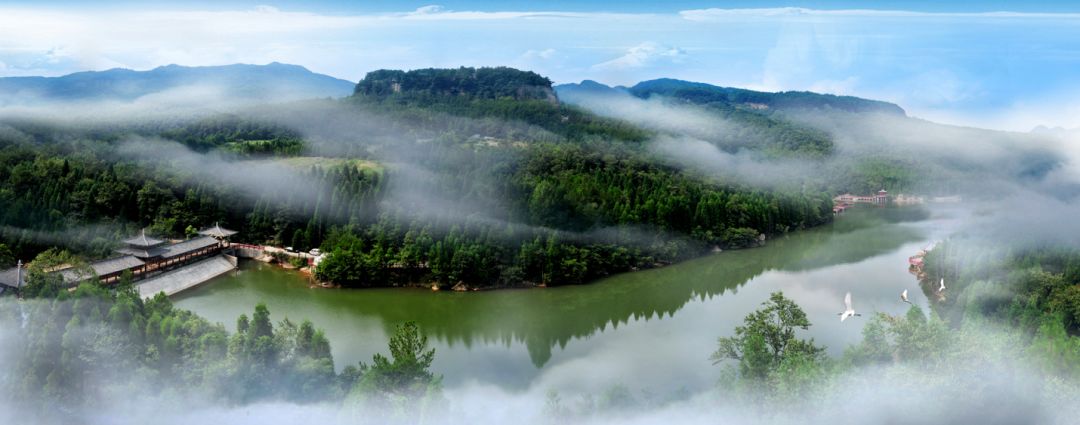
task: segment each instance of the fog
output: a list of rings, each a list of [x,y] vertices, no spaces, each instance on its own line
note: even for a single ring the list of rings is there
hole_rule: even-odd
[[[524,425],[559,423],[612,424],[694,423],[833,424],[837,423],[1072,424],[1080,410],[1080,384],[1041,373],[1020,348],[1020,337],[1007,330],[972,325],[957,336],[967,346],[938,362],[850,368],[810,389],[805,399],[784,401],[782,410],[774,400],[738,398],[717,388],[695,393],[652,393],[650,388],[635,387],[633,375],[620,382],[602,382],[588,370],[604,366],[586,363],[572,370],[550,370],[594,387],[625,388],[626,393],[556,387],[542,380],[517,393],[475,381],[446,389],[446,410],[424,420],[436,424],[515,423]],[[849,168],[853,159],[902,158],[930,177],[914,187],[915,194],[962,195],[974,218],[957,232],[985,238],[985,243],[1080,245],[1080,205],[1078,198],[1080,152],[1074,138],[1001,132],[945,126],[908,118],[862,114],[792,114],[784,117],[829,133],[836,153],[824,159],[767,158],[749,150],[729,152],[706,140],[713,134],[739,131],[738,125],[693,107],[625,97],[582,104],[602,114],[644,125],[660,133],[649,144],[649,151],[688,169],[755,187],[828,186],[832,176],[824,170]],[[126,122],[136,118],[186,120],[225,110],[249,118],[283,123],[302,133],[317,155],[343,154],[379,162],[393,174],[382,205],[416,218],[436,218],[450,223],[472,221],[509,224],[540,232],[548,229],[523,225],[499,194],[489,190],[496,183],[488,173],[461,176],[461,181],[440,181],[437,169],[459,161],[483,160],[484,156],[449,158],[429,143],[437,131],[417,130],[335,101],[257,106],[215,103],[213,87],[157,95],[126,103],[4,109],[4,117],[68,122]],[[382,413],[350,405],[349,401],[300,404],[266,401],[234,406],[190,394],[176,394],[167,388],[182,386],[167,379],[148,379],[119,370],[90,371],[102,384],[90,405],[58,408],[41,417],[39,407],[15,403],[11,394],[0,396],[0,423],[172,424],[221,423],[243,424],[286,423],[393,423]],[[252,200],[266,197],[314,203],[328,191],[295,166],[277,160],[232,158],[216,153],[200,153],[171,140],[131,135],[111,146],[120,158],[144,163],[193,181],[235,187]],[[516,133],[553,141],[560,137],[522,123],[444,117],[463,128],[494,129],[477,135],[498,138],[498,143],[512,143]],[[0,365],[23,362],[22,327],[0,326]],[[607,240],[618,236],[640,241],[651,237],[643,229],[607,228],[569,236],[583,240]],[[29,303],[0,298],[0,318],[10,324]],[[469,184],[476,198],[452,197],[443,185]],[[18,388],[11,368],[0,366],[0,388]],[[34,233],[39,243],[55,243],[66,237],[62,234]],[[108,329],[85,329],[97,341],[108,341]],[[0,129],[27,144],[29,139],[8,126]],[[135,360],[118,357],[112,364],[130,366]],[[95,228],[74,231],[109,233],[115,229]],[[701,372],[719,378],[722,367]],[[21,229],[3,228],[5,238]],[[725,331],[736,323],[719,323]],[[548,395],[555,390],[558,404]]]
[[[297,167],[288,165],[282,161],[268,160],[230,160],[217,153],[198,153],[179,143],[153,138],[134,137],[121,141],[116,147],[115,153],[121,159],[133,161],[158,170],[159,175],[172,169],[183,173],[180,177],[190,178],[194,181],[232,187],[238,189],[240,194],[249,198],[252,202],[262,197],[266,197],[280,201],[299,197],[303,202],[314,204],[325,191],[311,189],[318,186],[316,180],[300,171]]]
[[[759,188],[774,188],[796,186],[803,182],[812,181],[810,177],[820,175],[820,164],[810,161],[791,159],[762,160],[753,153],[746,151],[732,153],[722,150],[712,143],[691,137],[681,137],[661,136],[652,141],[650,148],[656,153],[688,168],[729,181],[737,182]]]
[[[650,144],[652,151],[686,168],[744,184],[768,188],[810,187],[836,191],[853,190],[835,182],[849,178],[861,161],[885,161],[908,167],[915,172],[913,185],[899,191],[887,186],[892,195],[959,196],[973,217],[958,233],[981,238],[988,244],[1008,244],[1017,246],[1058,245],[1080,247],[1080,226],[1074,218],[1080,216],[1080,137],[1078,132],[1059,129],[1019,133],[943,125],[915,118],[884,114],[810,110],[774,112],[772,117],[827,132],[834,144],[834,152],[824,158],[772,157],[745,149],[730,152],[709,139],[712,131],[740,132],[741,123],[727,120],[703,108],[656,97],[641,99],[625,93],[591,95],[575,94],[574,102],[597,113],[642,124],[661,132]]]
[[[0,103],[0,119],[34,119],[62,123],[70,125],[101,123],[125,123],[158,120],[183,120],[238,110],[269,102],[280,103],[296,96],[288,94],[268,92],[257,98],[236,96],[228,87],[210,83],[198,83],[168,88],[129,99],[89,99],[59,100],[36,97],[32,95],[23,96]]]
[[[266,401],[235,405],[224,404],[198,391],[173,390],[185,385],[170,378],[142,374],[125,366],[134,365],[136,360],[123,357],[123,351],[103,345],[90,352],[108,356],[113,369],[82,371],[101,384],[85,389],[94,393],[86,403],[54,404],[54,408],[41,410],[36,401],[21,401],[18,392],[0,395],[0,421],[7,423],[118,425],[153,423],[179,425],[205,423],[255,424],[278,423],[370,424],[419,423],[441,424],[516,423],[524,425],[561,423],[608,424],[701,423],[782,424],[886,423],[895,424],[1070,424],[1080,412],[1080,383],[1043,374],[1029,359],[1020,342],[1024,335],[980,323],[968,323],[950,334],[953,344],[933,357],[888,365],[841,367],[840,373],[801,389],[794,398],[771,399],[753,393],[727,392],[721,387],[694,393],[680,391],[665,393],[636,386],[631,375],[621,382],[601,382],[586,369],[576,371],[573,380],[591,383],[596,390],[584,392],[537,383],[518,393],[475,382],[445,389],[446,403],[423,418],[399,418],[374,406],[357,404],[353,399],[302,404]],[[6,367],[0,369],[0,386],[13,389],[20,378],[11,373],[27,360],[24,338],[28,328],[0,326],[0,351]],[[0,300],[0,318],[9,323],[23,311],[36,309],[38,301]],[[96,345],[112,340],[111,330],[100,326],[82,326],[80,338]],[[722,366],[700,371],[709,376],[721,376]]]
[[[772,112],[769,116],[778,120],[826,132],[833,145],[833,152],[823,158],[810,159],[762,154],[758,146],[763,142],[749,135],[735,141],[736,149],[732,150],[725,134],[747,134],[753,127],[703,107],[655,96],[643,100],[624,92],[595,94],[573,94],[574,103],[601,115],[622,119],[660,131],[651,144],[654,151],[687,167],[742,183],[764,187],[785,186],[807,182],[819,182],[841,190],[833,181],[844,176],[836,175],[857,166],[860,161],[883,160],[904,164],[922,175],[918,185],[909,189],[920,194],[1001,197],[1000,188],[1016,185],[1042,190],[1050,183],[1077,185],[1078,144],[1040,134],[1004,132],[938,124],[910,117],[875,113],[853,113],[838,111],[791,110]]]
[[[135,162],[144,170],[180,183],[187,188],[217,187],[249,205],[267,200],[292,206],[287,213],[308,218],[334,195],[334,188],[307,172],[312,165],[330,169],[340,158],[372,163],[385,171],[376,209],[363,216],[330,215],[329,225],[344,225],[355,219],[375,221],[381,213],[391,213],[403,223],[420,219],[438,231],[448,231],[455,226],[484,225],[507,229],[519,235],[547,234],[557,229],[527,224],[520,205],[511,204],[499,188],[507,183],[492,165],[505,160],[522,161],[524,143],[563,142],[566,138],[529,123],[492,118],[471,118],[436,112],[419,124],[339,99],[290,100],[288,95],[266,94],[273,102],[230,96],[230,91],[214,84],[198,84],[169,89],[128,100],[82,101],[41,101],[0,107],[0,136],[23,144],[60,143],[78,140],[100,150],[100,155],[118,163]],[[202,153],[176,141],[157,136],[120,131],[120,140],[108,142],[92,140],[96,131],[112,132],[125,127],[167,129],[223,117],[280,125],[302,135],[304,147],[299,160],[259,157],[245,158],[215,149]],[[593,228],[583,231],[557,230],[561,241],[584,243],[614,243],[645,249],[673,241],[692,246],[698,244],[687,237],[631,226]],[[43,246],[62,245],[66,234],[42,234],[25,229],[7,228],[5,234],[31,235]],[[59,127],[60,132],[43,141],[19,130],[19,125]],[[448,144],[437,140],[448,135],[464,139],[464,144]],[[110,225],[113,234],[96,233],[108,240],[127,230]]]

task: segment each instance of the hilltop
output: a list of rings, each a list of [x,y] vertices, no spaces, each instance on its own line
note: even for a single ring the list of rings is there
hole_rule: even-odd
[[[355,83],[312,72],[301,66],[274,62],[266,65],[235,64],[220,66],[193,67],[174,65],[163,66],[145,71],[116,68],[104,71],[92,71],[75,73],[58,77],[14,77],[0,78],[0,105],[32,105],[38,103],[55,102],[132,101],[152,95],[183,96],[185,91],[203,96],[217,97],[230,100],[283,101],[310,98],[348,96],[352,91]]]
[[[436,69],[432,68],[407,71],[395,70],[379,70],[368,73],[355,87],[354,95],[380,97],[395,96],[420,96],[431,97],[454,96],[467,98],[486,99],[541,100],[556,103],[555,93],[549,79],[530,71],[523,71],[507,67],[484,67],[478,68],[462,67],[455,69]]]

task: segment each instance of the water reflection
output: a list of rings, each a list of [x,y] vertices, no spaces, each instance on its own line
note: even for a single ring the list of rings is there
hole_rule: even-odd
[[[903,259],[927,239],[921,226],[905,224],[927,219],[926,212],[914,209],[866,209],[852,210],[832,225],[771,240],[764,248],[726,252],[659,269],[619,275],[589,285],[538,290],[512,290],[477,293],[455,293],[392,289],[354,291],[308,289],[304,278],[268,266],[249,265],[236,275],[222,278],[180,298],[177,304],[228,325],[259,301],[267,302],[275,317],[308,318],[327,331],[340,367],[364,359],[385,348],[386,336],[397,323],[414,319],[434,339],[439,355],[435,366],[446,375],[448,385],[473,381],[520,389],[538,385],[566,386],[582,385],[579,373],[607,373],[616,380],[628,372],[656,376],[634,378],[661,388],[708,385],[709,379],[700,374],[717,336],[725,335],[774,290],[783,290],[803,306],[816,324],[811,334],[837,351],[859,335],[858,324],[840,328],[836,316],[844,289],[854,292],[857,310],[902,309],[889,303],[905,285],[914,285]]]

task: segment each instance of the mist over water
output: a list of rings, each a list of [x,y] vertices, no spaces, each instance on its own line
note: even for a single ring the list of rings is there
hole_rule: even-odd
[[[275,320],[310,318],[328,330],[337,369],[384,351],[391,328],[402,321],[416,320],[433,340],[437,355],[434,371],[445,376],[447,407],[424,423],[611,424],[695,423],[830,424],[842,423],[1069,424],[1080,414],[1078,383],[1042,374],[1020,347],[1023,334],[973,323],[961,330],[961,343],[973,348],[922,364],[853,368],[809,390],[807,397],[774,411],[774,400],[736,398],[715,385],[723,371],[708,360],[718,337],[725,336],[774,291],[780,290],[804,307],[814,327],[800,335],[814,337],[835,358],[861,339],[861,321],[837,322],[843,294],[851,290],[863,321],[877,311],[900,317],[908,308],[896,298],[906,287],[919,307],[932,305],[907,270],[906,257],[930,243],[958,234],[987,243],[1048,244],[1078,247],[1080,178],[1076,139],[943,126],[912,119],[869,114],[792,114],[784,118],[828,132],[836,148],[832,157],[817,159],[767,158],[749,151],[727,151],[706,140],[710,135],[739,131],[737,123],[720,119],[696,107],[628,97],[582,104],[595,112],[650,127],[661,134],[648,142],[648,151],[683,167],[757,188],[829,185],[827,170],[851,168],[851,158],[902,157],[928,178],[911,188],[916,193],[964,196],[964,203],[955,207],[930,206],[927,220],[890,220],[845,228],[845,216],[827,230],[812,230],[766,242],[766,248],[720,254],[658,270],[618,276],[584,287],[475,294],[437,294],[388,290],[312,294],[301,281],[273,282],[290,288],[255,288],[240,275],[226,278],[179,298],[178,305],[231,327],[237,315],[258,301],[268,301]],[[383,204],[417,218],[521,224],[499,194],[484,193],[486,202],[450,197],[433,169],[462,158],[445,158],[425,143],[438,131],[412,131],[344,103],[318,102],[256,107],[215,101],[220,96],[214,87],[189,87],[128,102],[41,108],[7,107],[5,117],[81,122],[126,122],[132,116],[186,120],[223,111],[280,123],[298,131],[320,156],[353,155],[378,161],[393,174]],[[116,383],[96,389],[92,407],[57,407],[48,417],[31,416],[30,423],[143,424],[375,423],[372,413],[336,403],[296,404],[272,401],[236,406],[190,394],[172,393],[168,379],[133,377],[120,369],[100,372],[100,382]],[[174,141],[134,136],[116,143],[114,152],[122,158],[163,166],[162,172],[181,172],[199,183],[233,186],[252,196],[316,203],[325,190],[296,167],[273,160],[244,160],[194,151]],[[549,141],[560,137],[525,124],[450,117],[470,128],[495,127],[498,134],[528,133]],[[0,362],[20,356],[20,327],[0,326]],[[567,236],[584,240],[647,239],[627,228],[607,228]],[[33,409],[0,398],[0,423],[23,423]],[[17,324],[28,305],[0,298],[0,320]],[[5,138],[33,144],[32,138],[10,127],[0,126]],[[481,192],[492,185],[486,174],[466,177]],[[11,388],[18,379],[0,365],[0,387]],[[40,243],[55,244],[66,234],[34,233]],[[96,342],[108,343],[107,329],[87,329]],[[117,230],[103,225],[73,232],[104,234]],[[24,230],[3,228],[4,236]]]
[[[835,319],[844,290],[855,293],[856,307],[867,316],[879,311],[902,316],[907,306],[896,299],[899,289],[910,288],[916,305],[929,304],[906,269],[905,257],[933,240],[954,232],[966,217],[960,208],[950,212],[934,212],[929,220],[848,227],[843,219],[830,231],[813,230],[775,241],[761,249],[726,253],[658,270],[621,276],[588,286],[532,291],[495,292],[463,295],[381,290],[326,296],[297,284],[283,289],[259,289],[259,285],[289,285],[263,277],[243,284],[230,278],[180,298],[179,305],[216,320],[229,320],[237,310],[229,305],[246,305],[258,299],[267,300],[275,316],[308,317],[327,324],[338,365],[364,359],[380,349],[395,321],[416,319],[434,339],[438,358],[433,368],[446,376],[448,412],[429,423],[644,423],[831,423],[848,420],[878,423],[1067,423],[1070,417],[1054,403],[1075,400],[1075,385],[1039,375],[1016,347],[1016,334],[991,328],[969,330],[963,340],[986,354],[979,358],[928,359],[927,366],[870,367],[847,372],[815,389],[814,396],[780,411],[767,407],[764,400],[735,399],[714,386],[722,368],[711,366],[706,354],[715,348],[715,337],[730,334],[730,328],[775,290],[782,290],[803,306],[814,325],[808,334],[837,356],[860,339],[861,320],[841,323]],[[265,417],[249,409],[277,412],[283,417],[310,415],[336,423],[364,423],[361,415],[353,417],[334,406],[259,405],[240,408],[214,408],[181,415],[179,421],[209,415]],[[537,344],[550,345],[551,354],[539,364],[528,364]],[[557,390],[563,414],[553,413],[548,392]],[[670,293],[684,293],[681,301],[666,307],[659,299]],[[878,212],[855,213],[850,220],[876,219]],[[612,397],[612,388],[622,387],[632,398]],[[594,299],[559,312],[557,305]],[[589,323],[589,330],[577,331],[570,323]],[[635,299],[647,309],[667,310],[647,313],[633,305]],[[467,323],[446,322],[444,317],[458,317]],[[493,323],[483,318],[506,317]]]

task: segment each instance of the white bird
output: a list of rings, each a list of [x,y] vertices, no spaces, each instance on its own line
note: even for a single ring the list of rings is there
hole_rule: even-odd
[[[939,292],[943,292],[946,288],[943,277],[940,281],[940,286],[938,290]]]
[[[854,316],[861,316],[861,314],[855,313],[854,309],[852,308],[851,293],[847,292],[844,299],[845,311],[841,313],[839,313],[841,322],[845,321],[848,318]]]
[[[908,289],[904,289],[900,295],[901,300],[906,303],[911,304],[913,304],[909,301],[908,296]]]

